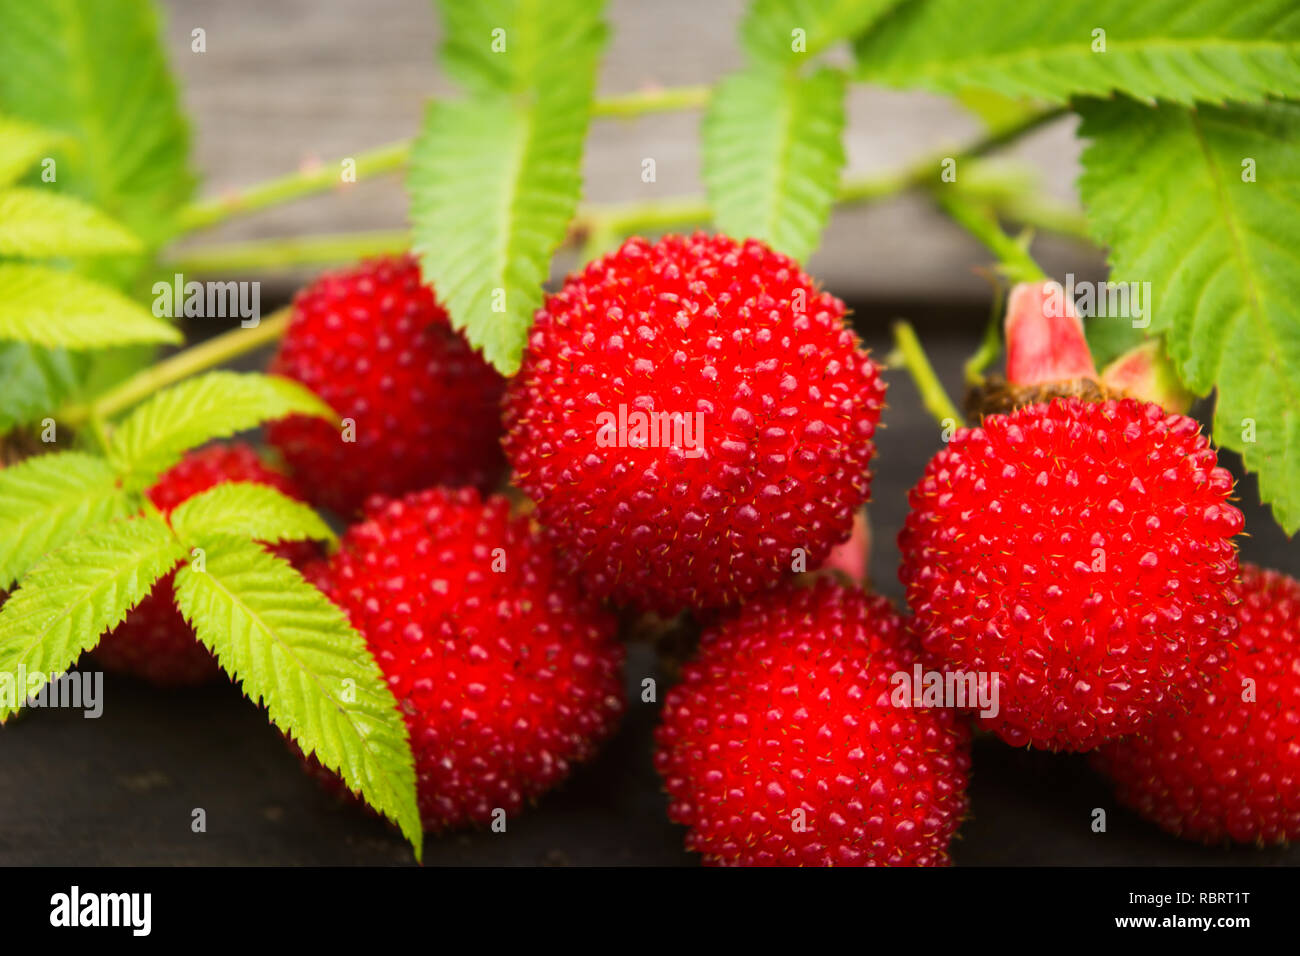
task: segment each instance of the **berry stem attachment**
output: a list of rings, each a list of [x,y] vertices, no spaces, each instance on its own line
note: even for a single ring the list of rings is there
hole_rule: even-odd
[[[94,429],[96,420],[102,422],[145,399],[156,391],[200,372],[220,365],[238,356],[278,340],[288,327],[292,314],[291,308],[285,307],[262,319],[257,326],[233,330],[186,349],[155,365],[145,369],[89,402],[65,407],[55,418],[73,428],[89,422]]]
[[[897,321],[893,326],[896,348],[886,360],[888,365],[901,365],[906,368],[919,392],[924,406],[932,415],[941,428],[958,427],[964,420],[940,382],[912,326],[907,321]]]

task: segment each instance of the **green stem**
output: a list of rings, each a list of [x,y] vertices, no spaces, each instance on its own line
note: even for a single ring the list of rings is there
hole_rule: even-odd
[[[344,160],[334,160],[312,168],[285,175],[242,190],[196,202],[183,209],[179,216],[180,228],[184,233],[212,226],[234,214],[252,212],[295,199],[347,185],[342,178]],[[355,165],[355,181],[359,181],[402,168],[408,160],[411,141],[405,140],[359,153],[351,157]]]
[[[978,349],[967,361],[964,366],[964,378],[967,386],[977,386],[983,382],[983,372],[999,356],[1001,349],[1001,326],[1005,298],[999,285],[995,292],[990,318],[986,326],[984,336]]]
[[[110,446],[107,429],[103,416],[92,410],[89,419],[90,430],[101,452],[107,454]]]
[[[264,318],[255,327],[235,329],[180,352],[161,362],[140,372],[88,403],[66,407],[55,418],[74,428],[88,421],[93,428],[97,419],[102,422],[145,399],[156,391],[200,372],[220,365],[240,355],[278,340],[288,326],[292,313],[288,306]]]
[[[1009,279],[1014,282],[1040,281],[1047,278],[1046,274],[1030,254],[1024,241],[1009,236],[1002,228],[992,210],[984,205],[970,202],[950,192],[943,192],[935,194],[939,203],[953,220],[965,228],[994,254]]]
[[[206,244],[191,250],[181,250],[163,260],[163,267],[186,275],[247,271],[263,272],[305,266],[348,262],[364,258],[400,253],[410,247],[410,233],[406,230],[383,230],[377,231],[327,234],[304,237],[266,239],[222,244]]]
[[[903,320],[893,324],[897,356],[912,378],[920,394],[925,408],[929,411],[941,428],[956,427],[962,423],[962,417],[942,386],[911,325]]]
[[[197,201],[181,210],[179,224],[182,233],[210,227],[235,214],[251,212],[346,185],[342,178],[344,159],[337,159],[311,168],[282,176],[228,194]],[[596,100],[591,111],[594,118],[628,117],[659,112],[698,108],[708,103],[711,87],[701,85],[640,91]],[[408,162],[413,140],[406,139],[348,156],[353,162],[356,182],[399,170]]]
[[[623,118],[655,113],[701,108],[707,105],[712,93],[712,88],[708,84],[670,88],[651,89],[597,99],[593,105],[592,118]]]

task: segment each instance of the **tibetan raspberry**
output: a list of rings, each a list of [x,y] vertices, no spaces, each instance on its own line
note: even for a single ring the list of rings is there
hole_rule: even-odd
[[[318,418],[296,415],[270,425],[266,433],[319,504],[346,515],[356,512],[370,494],[397,495],[436,484],[472,485],[488,491],[505,471],[500,445],[500,403],[505,381],[449,325],[448,315],[422,280],[415,260],[409,256],[368,261],[349,271],[326,275],[298,294],[290,324],[270,371],[299,381],[332,406],[344,420],[343,430]]]
[[[130,611],[122,623],[103,637],[93,654],[106,670],[130,674],[162,687],[196,686],[218,676],[221,672],[215,658],[198,639],[175,605],[173,594],[174,570],[156,583],[150,593]],[[251,447],[242,444],[214,445],[189,453],[183,460],[164,473],[147,493],[152,503],[166,515],[189,497],[226,482],[252,482],[271,486],[300,501],[303,497],[288,477],[266,466]],[[299,565],[319,554],[316,545],[306,542],[288,542],[272,548],[278,555]]]
[[[507,391],[505,448],[518,484],[530,497],[567,573],[575,573],[592,593],[636,608],[670,614],[687,607],[723,607],[774,585],[795,571],[815,568],[850,532],[855,511],[869,496],[869,463],[885,390],[880,374],[845,321],[844,303],[821,290],[793,261],[759,242],[699,234],[650,242],[637,238],[573,275],[539,310],[520,371]]]
[[[1135,735],[1103,747],[1093,759],[1115,782],[1119,801],[1176,835],[1209,843],[1228,841],[1274,844],[1300,839],[1300,663],[1300,580],[1243,563],[1236,614],[1240,627],[1230,667],[1222,682],[1199,700],[1190,714],[1165,717],[1146,725]]]
[[[911,509],[899,538],[903,559],[899,573],[927,655],[934,665],[999,679],[1000,712],[982,721],[1008,744],[1083,751],[1133,731],[1153,715],[1183,709],[1223,671],[1236,626],[1232,611],[1237,559],[1232,537],[1242,530],[1244,516],[1228,502],[1234,483],[1194,420],[1133,399],[1091,402],[1071,397],[986,417],[982,427],[959,429],[930,463],[909,498]]]
[[[821,578],[809,588],[785,587],[753,599],[703,636],[697,657],[685,666],[682,681],[666,694],[655,761],[670,798],[669,817],[690,828],[685,845],[716,865],[948,865],[949,843],[968,807],[969,729],[950,709],[911,706],[907,695],[898,703],[899,674],[911,675],[918,661],[903,622],[886,599]]]
[[[579,594],[570,579],[554,567],[551,554],[524,517],[511,517],[505,497],[480,498],[476,491],[434,489],[390,501],[371,499],[363,520],[349,529],[327,567],[311,575],[365,637],[406,718],[416,763],[418,803],[425,829],[439,831],[462,825],[489,823],[498,807],[509,817],[567,776],[572,766],[589,758],[613,731],[624,708],[621,667],[624,654],[613,617]]]

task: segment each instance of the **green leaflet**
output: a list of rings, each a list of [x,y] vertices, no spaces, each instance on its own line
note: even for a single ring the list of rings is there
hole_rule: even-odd
[[[900,0],[754,0],[741,26],[741,37],[748,55],[755,61],[785,66],[798,64],[805,57],[814,57],[837,42],[858,35],[888,11],[899,4]]]
[[[1080,135],[1091,141],[1084,154],[1080,187],[1094,237],[1109,247],[1113,282],[1150,282],[1154,305],[1148,333],[1164,335],[1167,350],[1186,386],[1200,395],[1217,388],[1214,440],[1241,453],[1247,467],[1259,475],[1260,495],[1289,534],[1300,528],[1300,104],[1282,103],[1189,109],[1166,103],[1155,109],[1123,99],[1079,103],[1083,119]]]
[[[39,258],[139,252],[142,248],[139,240],[117,222],[81,200],[37,188],[14,188],[0,191],[0,255]]]
[[[813,251],[828,218],[845,158],[841,140],[844,123],[844,82],[840,72],[825,68],[809,76],[760,65],[732,75],[718,86],[703,122],[704,175],[718,228],[734,236],[759,238],[801,262]]]
[[[0,111],[65,135],[68,146],[58,152],[57,186],[91,202],[154,246],[173,234],[176,212],[192,195],[194,179],[187,162],[188,131],[161,44],[154,4],[137,0],[0,0]]]
[[[92,649],[103,633],[122,621],[128,610],[148,594],[155,582],[174,566],[184,554],[164,521],[158,517],[144,517],[106,525],[52,552],[25,579],[0,610],[0,673],[9,673],[16,682],[24,670],[29,677],[40,673],[48,679],[66,671],[84,651]],[[0,702],[0,721],[12,714],[20,703]],[[33,693],[39,685],[26,684]]]
[[[81,533],[134,511],[134,502],[120,487],[117,473],[102,459],[79,452],[66,452],[33,457],[0,471],[0,590],[6,590],[46,554],[73,540]]]
[[[398,824],[420,857],[423,836],[415,796],[415,772],[406,729],[394,699],[364,642],[339,609],[284,562],[242,537],[218,535],[190,541],[203,549],[201,571],[196,559],[182,567],[174,580],[177,604],[200,638],[251,699],[265,705],[273,722],[325,765],[341,773],[350,788],[361,793],[376,808]]]
[[[554,250],[564,238],[581,192],[581,160],[594,92],[595,68],[605,35],[600,3],[584,0],[495,0],[481,4],[442,4],[447,31],[443,58],[449,72],[471,92],[468,101],[432,103],[413,148],[409,178],[414,245],[424,273],[451,314],[452,323],[505,375],[516,371]]]
[[[1269,95],[1300,96],[1300,11],[1291,0],[1143,0],[1055,0],[1050,4],[995,0],[973,5],[965,0],[913,0],[898,7],[857,43],[860,79],[897,87],[917,87],[949,94],[982,87],[1013,97],[1027,96],[1061,103],[1074,95],[1104,95],[1116,90],[1137,97],[1190,103],[1196,101],[1259,100]]]
[[[6,433],[16,425],[40,420],[52,416],[65,399],[75,391],[88,363],[85,356],[60,349],[45,349],[25,343],[0,341],[0,381],[5,384],[0,390],[0,433]]]
[[[44,128],[0,114],[0,187],[7,186],[40,160],[49,156],[52,150],[61,145],[61,135]]]
[[[195,495],[178,505],[170,515],[171,525],[181,538],[187,540],[218,534],[234,534],[265,543],[309,539],[333,542],[336,535],[311,507],[289,497],[274,487],[250,482],[227,482]]]
[[[0,263],[0,340],[20,341],[42,346],[81,349],[141,342],[178,342],[181,338],[179,331],[113,289],[74,274],[41,266]]]
[[[274,376],[217,371],[193,378],[155,394],[131,412],[114,432],[109,449],[110,462],[130,478],[129,487],[143,487],[178,460],[186,450],[212,439],[224,437],[294,413],[334,419],[334,414],[316,395],[294,381]]]

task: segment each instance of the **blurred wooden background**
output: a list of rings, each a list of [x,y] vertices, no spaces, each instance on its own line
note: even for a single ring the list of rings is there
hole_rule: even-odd
[[[204,195],[237,188],[318,161],[332,161],[415,133],[429,97],[457,94],[436,63],[439,28],[432,0],[166,0],[168,46],[195,124],[195,150]],[[921,197],[906,196],[866,207],[838,211],[809,269],[842,298],[860,300],[985,301],[989,287],[969,270],[990,257]],[[743,62],[735,33],[745,0],[610,0],[611,36],[600,76],[600,94],[626,93],[652,85],[672,86],[712,82]],[[596,121],[589,138],[585,174],[587,199],[635,201],[700,193],[697,111]],[[883,91],[856,85],[849,100],[848,173],[885,173],[980,135],[980,123],[963,109],[938,96]],[[238,220],[197,237],[193,243],[341,231],[398,228],[406,222],[407,202],[401,176],[391,176]],[[1035,133],[1007,154],[1038,169],[1048,196],[1073,202],[1079,148],[1070,118]],[[1051,274],[1098,278],[1103,264],[1097,252],[1069,241],[1042,236],[1034,250]],[[656,160],[657,182],[641,183],[641,162],[648,156]],[[206,30],[206,53],[191,53],[191,30]]]

